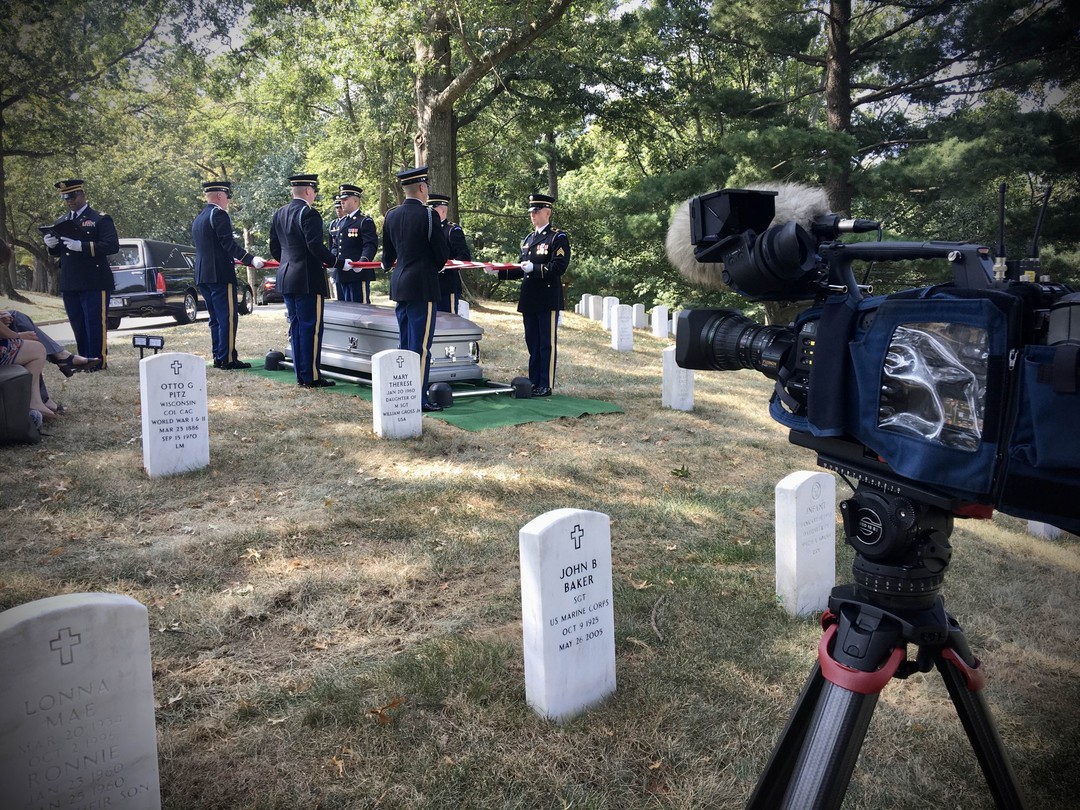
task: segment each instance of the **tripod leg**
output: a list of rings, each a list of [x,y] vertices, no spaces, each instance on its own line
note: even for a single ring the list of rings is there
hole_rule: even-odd
[[[977,758],[997,807],[1012,810],[1024,807],[1024,800],[992,717],[981,693],[983,677],[980,665],[964,647],[959,647],[966,655],[950,648],[932,655],[934,662],[941,675]],[[964,661],[965,657],[975,662],[973,666]]]
[[[819,664],[815,665],[793,709],[765,768],[761,774],[747,806],[748,810],[770,810],[779,806],[791,778],[795,763],[802,746],[822,688],[825,682]]]

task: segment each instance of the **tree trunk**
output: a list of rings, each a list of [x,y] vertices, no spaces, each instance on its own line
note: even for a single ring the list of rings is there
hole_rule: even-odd
[[[453,181],[453,105],[446,103],[442,94],[451,82],[451,53],[449,20],[441,7],[432,11],[416,44],[417,75],[416,82],[417,112],[417,128],[414,151],[417,166],[427,165],[430,181],[429,186],[434,190],[454,196]]]
[[[558,157],[555,133],[550,131],[545,134],[545,138],[547,158],[547,165],[548,195],[558,200]]]
[[[828,42],[824,82],[827,124],[830,131],[843,133],[850,132],[852,119],[850,30],[852,17],[851,0],[831,0],[828,23]],[[831,165],[824,183],[832,212],[849,213],[852,197],[851,171],[851,156],[847,154],[833,154],[831,158]]]

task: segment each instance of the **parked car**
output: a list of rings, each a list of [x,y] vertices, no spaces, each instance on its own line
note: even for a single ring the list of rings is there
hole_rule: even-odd
[[[120,239],[120,251],[109,258],[113,273],[115,289],[111,295],[107,325],[108,329],[117,329],[123,317],[172,316],[178,323],[190,323],[196,319],[198,311],[206,308],[194,284],[194,265],[195,249],[191,246],[145,239]],[[239,273],[236,291],[236,305],[238,314],[249,314],[253,310],[254,294],[243,273]]]
[[[255,304],[261,306],[271,303],[283,303],[284,299],[282,294],[276,289],[276,270],[264,276],[255,293]]]

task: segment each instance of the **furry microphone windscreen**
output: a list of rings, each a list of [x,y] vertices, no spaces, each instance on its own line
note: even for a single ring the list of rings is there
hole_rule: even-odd
[[[691,239],[691,226],[689,210],[690,201],[686,200],[673,211],[666,238],[666,254],[672,265],[693,285],[726,290],[722,276],[722,263],[701,263],[696,260]],[[828,198],[823,188],[791,183],[756,183],[751,187],[756,190],[776,191],[774,225],[794,220],[804,227],[808,227],[810,220],[817,216],[829,213]]]

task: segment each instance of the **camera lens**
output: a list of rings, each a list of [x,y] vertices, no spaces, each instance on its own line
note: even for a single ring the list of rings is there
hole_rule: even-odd
[[[720,370],[755,369],[771,379],[776,379],[795,340],[795,333],[790,328],[760,325],[734,310],[687,310],[682,313],[677,333],[676,362],[683,368]]]

